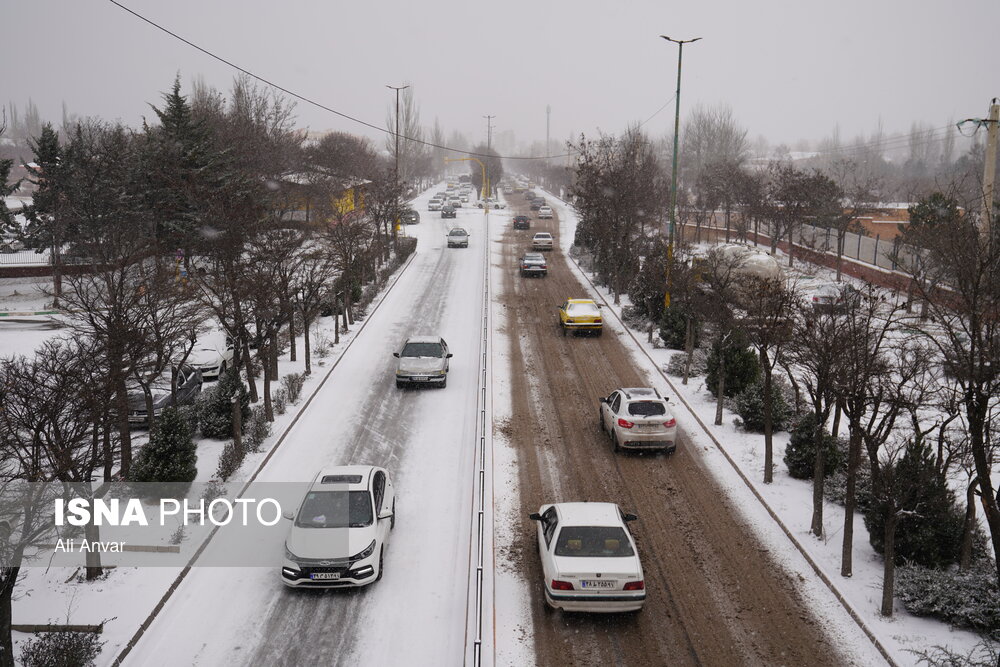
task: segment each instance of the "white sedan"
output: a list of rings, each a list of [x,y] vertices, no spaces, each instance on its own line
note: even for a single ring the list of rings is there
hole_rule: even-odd
[[[538,547],[543,571],[545,598],[549,606],[567,611],[598,612],[620,612],[637,611],[642,608],[646,597],[643,572],[634,540],[626,524],[638,518],[634,515],[623,513],[615,503],[573,502],[545,505],[528,517],[537,522]]]
[[[232,343],[228,337],[221,333],[202,335],[196,342],[186,362],[200,370],[204,381],[213,381],[233,366],[234,350]]]
[[[282,583],[297,588],[359,587],[380,580],[383,575],[384,556],[395,521],[395,496],[392,483],[386,470],[369,465],[352,465],[325,469],[316,476],[296,512],[285,513],[285,518],[293,521],[286,539],[284,561],[280,571]]]
[[[538,211],[538,219],[553,219],[553,211],[551,207],[547,206],[541,206]]]

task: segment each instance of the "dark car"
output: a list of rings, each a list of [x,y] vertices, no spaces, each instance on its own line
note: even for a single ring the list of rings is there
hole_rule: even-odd
[[[534,199],[536,197],[536,193],[530,190],[526,190],[524,194],[524,199],[529,201]]]
[[[404,224],[419,224],[420,220],[419,214],[416,210],[408,209],[403,211],[400,217],[400,221]]]
[[[530,210],[537,211],[545,204],[545,200],[541,198],[537,198],[532,200],[530,204]]]
[[[455,208],[449,204],[442,207],[441,212],[441,218],[457,218],[457,213]]]
[[[513,218],[513,228],[516,230],[525,230],[530,229],[530,217],[526,215],[518,215]]]
[[[521,276],[547,276],[547,261],[541,253],[527,253],[520,259],[519,268]]]
[[[177,405],[184,405],[192,403],[201,392],[203,381],[201,371],[188,364],[184,364],[178,369],[177,378]],[[160,415],[164,409],[175,405],[171,389],[171,374],[168,370],[159,378],[151,383],[150,388],[152,399],[154,417]],[[145,393],[137,387],[128,394],[128,404],[129,408],[128,419],[130,426],[148,426],[149,422]]]

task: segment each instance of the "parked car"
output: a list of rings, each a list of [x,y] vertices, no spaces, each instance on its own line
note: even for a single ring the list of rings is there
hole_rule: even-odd
[[[6,233],[0,237],[0,253],[9,254],[19,252],[25,248],[24,243],[12,234]]]
[[[400,218],[400,222],[404,224],[419,224],[420,220],[419,214],[416,210],[412,209],[407,209],[402,212]]]
[[[526,215],[518,215],[513,218],[513,229],[518,230],[526,230],[530,228],[530,217]]]
[[[554,246],[553,238],[550,232],[537,232],[532,239],[532,248],[536,250],[552,250]]]
[[[553,210],[548,206],[543,205],[539,207],[538,211],[538,215],[539,219],[553,219]]]
[[[428,202],[428,210],[433,211],[440,211],[443,203],[441,199],[433,198]]]
[[[464,228],[456,227],[449,231],[447,238],[447,247],[463,247],[467,248],[469,244],[469,234]]]
[[[434,385],[443,388],[447,385],[447,376],[452,356],[444,339],[439,336],[415,336],[407,339],[400,350],[392,355],[398,359],[396,373],[396,386],[400,388],[410,385]]]
[[[624,513],[615,503],[583,502],[545,504],[535,513],[529,514],[530,519],[537,522],[536,534],[544,581],[545,602],[551,607],[569,611],[608,613],[642,610],[646,596],[643,571],[634,539],[626,525],[639,517]]]
[[[175,403],[171,388],[172,382],[171,371],[166,371],[158,378],[151,382],[149,388],[152,399],[153,415],[157,418],[164,409],[176,405],[186,405],[192,403],[201,392],[203,381],[201,371],[189,364],[185,363],[177,371],[177,398]],[[130,426],[140,427],[149,425],[149,416],[145,393],[140,387],[136,386],[128,393],[128,421]]]
[[[858,290],[848,283],[827,282],[818,285],[812,289],[809,295],[809,300],[814,312],[837,314],[845,312],[852,303],[856,304],[860,296]]]
[[[284,546],[284,558],[280,572],[281,580],[287,586],[297,588],[359,587],[378,581],[384,574],[384,558],[395,522],[396,505],[394,488],[388,472],[382,468],[366,465],[328,467],[317,474],[297,510],[283,515],[292,521]]]
[[[449,204],[447,204],[441,208],[441,218],[456,218],[457,214],[455,208]]]
[[[520,274],[523,276],[543,276],[547,275],[547,262],[544,256],[540,253],[525,253],[520,260],[519,265]]]
[[[484,208],[485,204],[488,204],[491,209],[504,209],[506,205],[493,198],[487,198],[489,199],[477,201],[477,208]]]
[[[608,397],[600,399],[599,417],[601,431],[608,433],[616,452],[622,449],[658,449],[672,454],[676,449],[676,421],[671,412],[667,401],[655,388],[627,388],[615,390]]]
[[[598,305],[592,299],[569,299],[559,307],[559,325],[564,336],[570,331],[576,333],[582,331],[591,331],[601,336],[603,325],[603,319]]]
[[[186,361],[191,365],[201,371],[203,381],[216,381],[220,375],[228,370],[233,365],[234,349],[231,340],[223,334],[200,336]]]

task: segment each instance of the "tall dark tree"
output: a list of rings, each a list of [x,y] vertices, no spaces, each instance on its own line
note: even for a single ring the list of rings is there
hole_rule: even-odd
[[[26,232],[28,244],[41,252],[45,249],[50,249],[52,255],[54,307],[59,307],[59,299],[62,293],[62,249],[67,239],[73,236],[72,224],[67,220],[68,213],[65,209],[65,199],[62,193],[62,179],[64,172],[61,158],[62,150],[58,135],[50,123],[42,125],[41,133],[29,142],[34,155],[32,164],[27,166],[30,182],[36,186],[31,207],[27,210],[29,223]]]

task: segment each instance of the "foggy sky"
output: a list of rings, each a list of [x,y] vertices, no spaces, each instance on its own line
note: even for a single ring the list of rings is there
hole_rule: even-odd
[[[871,133],[881,120],[886,132],[907,131],[914,120],[938,127],[966,117],[984,117],[990,97],[1000,96],[1000,53],[994,41],[1000,17],[999,0],[841,0],[837,2],[716,0],[663,1],[511,0],[495,4],[408,0],[282,0],[121,0],[126,6],[201,46],[283,86],[382,127],[393,94],[384,85],[412,84],[425,127],[437,118],[448,133],[456,128],[475,142],[485,141],[487,114],[494,115],[494,132],[514,131],[519,141],[545,140],[545,105],[551,105],[552,143],[564,143],[571,133],[618,132],[628,123],[645,120],[674,95],[678,48],[658,36],[704,39],[684,49],[681,118],[696,105],[728,104],[753,138],[762,135],[774,143],[825,137],[838,123],[842,139]],[[228,90],[236,72],[103,0],[1,0],[0,102],[23,106],[31,97],[45,118],[59,123],[63,101],[73,113],[139,125],[179,71],[185,91],[196,76],[220,90]],[[374,137],[377,133],[301,102],[295,107],[299,125],[315,130],[337,129]],[[644,127],[654,137],[672,130],[672,103]]]

